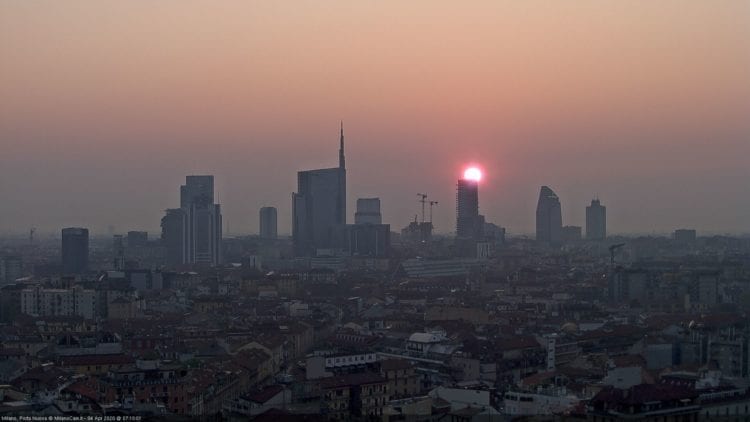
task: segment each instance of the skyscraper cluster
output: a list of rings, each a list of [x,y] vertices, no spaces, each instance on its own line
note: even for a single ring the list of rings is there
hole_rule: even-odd
[[[359,198],[353,224],[346,224],[347,201],[344,133],[341,125],[337,167],[299,171],[297,175],[297,191],[292,194],[292,238],[295,257],[309,257],[319,255],[386,256],[390,248],[390,226],[382,223],[379,198]],[[220,205],[214,202],[214,180],[212,175],[189,175],[180,190],[180,208],[167,209],[161,223],[163,244],[166,250],[166,265],[195,264],[219,265],[222,260],[222,219]],[[501,227],[485,222],[484,216],[479,213],[479,193],[480,169],[471,166],[456,183],[456,244],[460,253],[470,257],[479,254],[479,247],[502,244],[506,233]],[[560,199],[549,186],[541,186],[536,211],[536,239],[551,246],[582,239],[581,226],[563,226]],[[599,240],[606,238],[606,208],[595,198],[586,209],[586,239]],[[277,208],[265,206],[259,210],[260,238],[268,240],[278,238]],[[423,204],[423,221],[426,195],[421,194]],[[134,231],[127,241],[139,237]],[[438,202],[429,201],[430,207]]]
[[[562,226],[561,206],[559,198],[552,189],[547,186],[541,186],[536,212],[536,240],[552,245],[558,245],[566,241],[573,241],[582,239],[580,226]],[[586,209],[586,240],[602,240],[606,238],[606,207],[602,205],[598,199],[594,199]]]
[[[191,264],[219,265],[222,260],[221,242],[222,238],[222,221],[220,205],[214,202],[214,181],[212,175],[192,175],[186,177],[186,184],[181,186],[180,193],[180,208],[168,209],[161,222],[162,230],[162,237],[166,250],[166,260],[168,265]]]

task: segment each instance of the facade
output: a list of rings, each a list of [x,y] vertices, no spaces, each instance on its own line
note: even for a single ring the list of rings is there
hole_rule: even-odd
[[[128,231],[127,236],[127,244],[128,248],[138,248],[146,246],[148,239],[148,232],[144,231]]]
[[[214,202],[214,181],[212,175],[188,175],[186,178],[186,184],[180,187],[180,208],[189,208],[191,204],[198,203],[209,204]]]
[[[461,238],[479,239],[482,235],[483,225],[484,221],[480,218],[478,200],[478,181],[474,180],[460,179],[457,183],[456,206],[457,217],[456,230],[456,237]]]
[[[89,231],[85,228],[64,228],[62,231],[62,267],[63,273],[70,274],[78,274],[86,272],[88,268],[89,240]]]
[[[336,226],[333,230],[333,240],[335,248],[341,250],[345,255],[352,256],[383,257],[387,257],[390,253],[390,225],[386,224],[349,224]]]
[[[564,387],[556,388],[540,389],[534,392],[526,391],[516,391],[512,390],[505,393],[503,397],[503,401],[505,413],[514,417],[537,415],[548,415],[559,414],[570,409],[578,403],[578,399],[571,395],[566,394]]]
[[[374,418],[382,416],[384,408],[390,397],[388,390],[388,381],[379,374],[365,372],[361,373],[348,374],[324,379],[320,384],[321,396],[321,412],[330,420],[348,420],[361,417]]]
[[[420,388],[419,375],[416,371],[415,366],[407,360],[403,359],[385,359],[380,362],[380,373],[388,382],[388,386],[387,390],[391,398],[398,397],[412,397],[420,393]]]
[[[188,210],[188,222],[187,241],[188,239],[187,263],[194,264],[206,264],[214,266],[220,264],[222,260],[221,242],[222,238],[222,218],[219,204],[207,204],[193,203]]]
[[[344,139],[342,127],[340,136],[339,167],[298,172],[298,188],[292,199],[292,227],[294,248],[296,256],[310,256],[315,255],[317,249],[333,248],[332,230],[338,225],[346,224],[346,174],[344,152]]]
[[[552,189],[547,186],[542,186],[540,192],[536,212],[536,240],[540,242],[545,242],[551,244],[559,244],[562,239],[562,226],[561,207],[559,199]]]
[[[260,230],[260,237],[264,239],[276,239],[278,235],[277,232],[277,209],[274,207],[262,207],[259,212],[260,222],[259,226]]]
[[[380,207],[380,198],[359,198],[357,201],[357,209],[355,215],[355,224],[382,224],[382,219]]]
[[[23,262],[21,256],[5,256],[0,259],[0,284],[8,284],[13,283],[17,279],[23,277]]]
[[[196,264],[219,265],[222,261],[221,241],[222,237],[222,219],[220,205],[214,203],[213,191],[213,176],[209,175],[186,176],[186,184],[181,186],[181,207],[177,209],[168,209],[161,222],[162,230],[162,242],[166,250],[166,260],[168,265],[189,264]]]
[[[21,313],[34,316],[80,316],[86,319],[94,319],[97,315],[97,292],[93,290],[87,290],[79,288],[67,289],[46,289],[38,287],[34,287],[25,289],[21,291]]]
[[[594,199],[589,206],[586,207],[586,239],[591,240],[602,240],[606,238],[606,207],[601,205],[599,199]]]
[[[186,414],[188,409],[188,383],[184,375],[184,370],[177,366],[162,366],[146,367],[137,365],[127,365],[117,369],[112,369],[104,376],[99,378],[99,392],[106,402],[120,402],[131,401],[135,404],[156,403],[163,405],[169,411],[176,414]]]

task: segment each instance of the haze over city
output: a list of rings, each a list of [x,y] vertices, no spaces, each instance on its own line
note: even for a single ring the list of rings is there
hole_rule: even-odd
[[[311,1],[183,0],[1,0],[0,5],[0,422],[77,421],[521,422],[748,421],[750,415],[750,1],[640,0]]]
[[[685,225],[703,233],[748,232],[750,128],[750,3],[744,1],[576,2],[393,2],[238,2],[3,1],[0,12],[0,232],[25,233],[31,226],[48,233],[76,224],[103,234],[109,226],[157,231],[164,210],[179,201],[176,188],[187,174],[215,174],[217,198],[230,233],[258,233],[257,210],[266,205],[278,208],[279,233],[291,233],[291,197],[299,170],[335,166],[339,125],[343,119],[347,142],[348,208],[353,213],[356,197],[381,197],[383,219],[400,229],[420,211],[415,194],[424,191],[440,203],[435,209],[435,230],[445,233],[455,230],[455,184],[467,163],[479,163],[485,171],[480,212],[513,234],[532,233],[539,186],[550,185],[560,197],[565,224],[583,225],[585,207],[596,195],[609,207],[608,230],[612,233],[666,233]]]

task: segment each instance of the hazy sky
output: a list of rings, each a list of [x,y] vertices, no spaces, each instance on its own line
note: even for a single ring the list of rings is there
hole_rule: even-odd
[[[69,225],[85,225],[95,231],[145,229],[156,235],[164,208],[179,206],[179,187],[187,174],[213,173],[230,233],[257,232],[259,206],[270,205],[279,208],[279,232],[289,233],[291,193],[296,189],[296,171],[337,165],[338,123],[343,118],[346,132],[350,222],[357,197],[381,196],[384,220],[399,230],[419,211],[416,192],[425,192],[440,203],[435,210],[435,225],[442,232],[455,230],[455,182],[466,162],[479,162],[487,173],[480,189],[480,212],[512,233],[532,232],[539,185],[548,184],[561,196],[564,224],[583,225],[585,205],[597,194],[608,208],[609,232],[669,231],[678,227],[694,227],[705,232],[750,231],[750,2],[680,0],[458,1],[57,1],[3,0],[0,4],[0,232],[22,232],[33,226],[48,232]]]

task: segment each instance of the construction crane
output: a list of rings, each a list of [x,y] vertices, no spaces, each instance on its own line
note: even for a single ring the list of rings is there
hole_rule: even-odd
[[[620,244],[616,244],[609,246],[610,258],[610,262],[612,266],[614,266],[615,252],[619,249],[625,245],[625,243],[618,243]]]
[[[438,201],[429,201],[430,208],[429,209],[429,221],[431,225],[433,221],[433,207],[434,205],[438,205]]]
[[[421,193],[417,193],[417,196],[421,198],[417,201],[421,203],[422,220],[421,220],[423,224],[425,221],[425,205],[428,201],[426,200],[428,196],[425,194]]]

